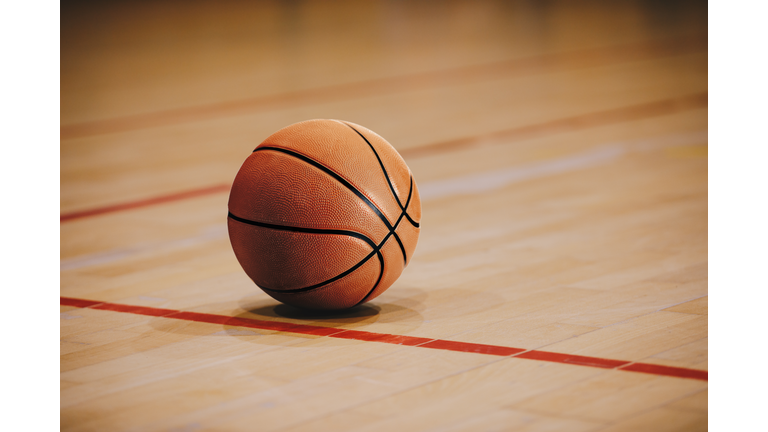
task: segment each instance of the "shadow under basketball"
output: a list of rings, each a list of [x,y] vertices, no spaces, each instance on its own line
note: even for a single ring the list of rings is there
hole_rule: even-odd
[[[327,322],[342,321],[348,323],[367,320],[368,318],[378,316],[381,310],[379,306],[367,304],[359,305],[349,309],[333,311],[315,310],[310,310],[298,308],[288,305],[280,303],[276,304],[264,306],[253,309],[248,309],[250,313],[264,317],[268,317],[272,318],[279,317],[299,320],[318,321],[329,321]]]
[[[424,307],[419,300],[422,293],[418,290],[412,290],[412,296],[400,298],[385,294],[375,301],[362,304],[349,309],[333,311],[311,310],[303,309],[280,303],[272,299],[266,300],[261,295],[242,299],[239,307],[248,312],[237,316],[241,318],[276,320],[286,319],[291,322],[328,327],[334,327],[354,324],[358,327],[376,323],[396,323],[409,330],[419,327],[425,319],[418,311]]]
[[[397,297],[398,290],[382,296],[390,301],[376,301],[340,311],[318,311],[304,310],[280,303],[272,299],[265,299],[263,294],[243,298],[239,303],[240,311],[231,318],[239,318],[288,322],[334,328],[342,327],[346,328],[373,331],[383,331],[387,333],[405,334],[418,328],[423,324],[425,319],[418,311],[424,308],[422,301],[426,294],[421,290],[416,288],[405,290],[412,295],[405,297]],[[155,356],[164,357],[176,355],[176,350],[173,354],[160,350],[153,350],[155,343],[176,339],[181,342],[192,337],[234,337],[242,341],[261,345],[288,346],[301,343],[308,339],[315,339],[319,336],[277,332],[226,324],[217,329],[208,323],[171,319],[164,317],[153,317],[145,324],[152,329],[138,337],[126,342],[136,351]],[[193,349],[185,354],[191,358],[202,358],[215,357],[218,353]],[[385,330],[367,326],[375,323],[391,325],[396,325],[396,329],[389,327]],[[334,339],[333,344],[345,345],[355,343],[348,340]],[[167,335],[157,339],[158,332]]]

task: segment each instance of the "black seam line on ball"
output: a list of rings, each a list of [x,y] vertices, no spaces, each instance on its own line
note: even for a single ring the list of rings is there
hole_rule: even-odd
[[[421,228],[419,222],[414,221],[407,212],[408,205],[410,201],[412,192],[413,190],[413,179],[411,175],[410,180],[410,185],[408,202],[406,204],[405,208],[403,209],[405,216],[412,225],[417,228]]]
[[[300,232],[316,234],[330,234],[345,235],[359,238],[367,242],[373,249],[369,254],[349,269],[342,273],[330,279],[311,286],[297,289],[287,290],[280,290],[268,288],[258,284],[257,285],[264,290],[276,293],[297,293],[304,292],[316,289],[340,279],[353,272],[368,261],[374,254],[379,254],[381,265],[381,272],[379,276],[379,280],[381,279],[384,267],[384,261],[380,251],[394,231],[390,231],[378,245],[366,236],[357,232],[340,230],[334,230],[312,229],[263,223],[241,218],[228,211],[228,217],[236,221],[247,224],[272,229],[294,232]],[[378,281],[374,288],[378,285]]]
[[[380,262],[380,273],[378,278],[372,289],[357,303],[353,307],[357,306],[367,301],[367,300],[371,295],[377,288],[382,278],[384,269],[384,260],[382,254],[377,250],[377,256]]]
[[[259,286],[266,291],[278,293],[293,293],[306,292],[321,287],[337,280],[351,273],[368,261],[374,253],[381,254],[379,252],[390,236],[394,236],[403,255],[404,265],[407,265],[407,255],[403,244],[396,231],[404,216],[408,217],[407,212],[413,193],[413,181],[411,176],[408,198],[406,204],[394,225],[390,225],[388,220],[378,208],[364,195],[352,185],[329,168],[310,158],[294,151],[275,147],[265,146],[256,148],[253,152],[265,150],[277,151],[297,158],[319,169],[328,174],[350,190],[372,209],[385,224],[389,232],[377,246],[369,239],[361,234],[350,231],[342,231],[336,230],[335,234],[350,235],[367,241],[374,249],[371,253],[351,268],[339,275],[323,282],[307,287],[290,290],[277,290]],[[248,224],[270,228],[290,231],[314,233],[329,234],[331,230],[315,230],[262,223],[239,218],[230,212],[229,216],[238,221]],[[382,271],[384,263],[382,255]],[[353,234],[358,234],[363,237],[359,237]]]
[[[377,159],[381,169],[385,177],[393,196],[396,199],[397,203],[401,210],[405,209],[404,208],[397,195],[387,171],[382,162],[378,153],[373,146],[362,133],[346,122],[341,122],[343,123],[359,135],[367,144],[371,149]]]
[[[361,192],[354,186],[331,169],[312,159],[299,153],[287,149],[265,146],[256,148],[254,152],[259,151],[270,150],[280,152],[292,156],[312,165],[331,176],[340,183],[351,191],[375,212],[380,219],[384,222],[387,228],[391,230],[392,226],[389,221],[380,209]]]
[[[392,232],[402,252],[404,261],[404,266],[407,266],[408,261],[406,252],[403,244],[396,232],[396,230],[402,220],[403,216],[407,216],[407,209],[410,203],[412,197],[413,187],[411,180],[411,186],[408,197],[406,203],[405,208],[402,209],[401,213],[396,222],[392,230]]]
[[[301,232],[305,233],[341,235],[353,237],[363,240],[375,249],[377,246],[375,242],[365,235],[354,231],[345,230],[323,229],[306,228],[272,224],[254,221],[238,217],[230,212],[229,211],[228,217],[243,223],[272,229],[295,232]]]
[[[386,242],[387,236],[381,244],[377,245],[366,236],[352,231],[332,230],[320,230],[269,224],[249,220],[238,217],[229,212],[227,216],[236,221],[247,224],[272,229],[295,232],[300,232],[316,234],[334,234],[351,236],[365,240],[373,249],[369,254],[352,267],[338,275],[325,281],[303,288],[288,290],[280,290],[267,288],[259,284],[259,287],[266,291],[277,293],[296,293],[309,291],[326,285],[340,279],[353,272],[368,261],[373,255],[378,253],[382,245]]]
[[[419,223],[414,221],[407,213],[407,202],[404,207],[396,193],[396,192],[386,169],[384,166],[382,161],[376,150],[370,142],[362,133],[346,122],[341,122],[344,124],[355,132],[366,142],[373,152],[376,157],[389,186],[391,192],[401,210],[406,212],[406,216],[410,223],[419,229]],[[409,194],[410,195],[412,191],[413,185],[412,175],[409,174],[411,184]]]
[[[274,147],[264,146],[266,147],[259,147],[253,152],[267,150],[277,151],[297,158],[318,168],[330,175],[340,183],[356,194],[367,205],[376,212],[379,217],[385,224],[389,232],[384,241],[388,238],[388,236],[393,234],[402,252],[405,264],[407,261],[407,257],[404,246],[401,240],[395,230],[406,211],[410,201],[413,189],[411,181],[411,189],[409,192],[409,197],[405,209],[401,210],[401,213],[395,225],[391,225],[388,220],[375,204],[368,199],[365,195],[339,175],[329,168],[310,158],[299,153],[290,150]]]
[[[366,263],[371,257],[378,253],[378,250],[374,250],[352,267],[344,272],[330,279],[311,286],[298,289],[286,290],[281,290],[266,288],[261,285],[257,285],[261,288],[266,291],[283,294],[291,294],[305,292],[320,288],[338,280],[350,274]]]

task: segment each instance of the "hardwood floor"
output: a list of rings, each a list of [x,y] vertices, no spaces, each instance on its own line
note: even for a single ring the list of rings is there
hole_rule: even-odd
[[[708,413],[708,72],[707,5],[694,2],[267,2],[62,4],[61,25],[61,304],[60,417],[62,430],[444,431],[478,430],[665,431],[707,430]],[[409,266],[391,288],[372,302],[339,314],[308,313],[277,303],[251,282],[234,257],[225,226],[229,186],[243,161],[262,140],[285,125],[312,118],[342,119],[364,125],[387,139],[407,161],[423,198],[421,238]]]

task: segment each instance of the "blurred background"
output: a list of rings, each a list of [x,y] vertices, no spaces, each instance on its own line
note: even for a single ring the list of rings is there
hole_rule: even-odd
[[[379,133],[401,151],[450,140],[481,135],[565,117],[688,94],[707,86],[707,2],[698,1],[265,1],[233,2],[120,1],[112,2],[66,2],[61,9],[61,209],[63,213],[229,182],[250,150],[277,129],[309,118],[337,118],[359,123]]]
[[[703,1],[159,1],[65,2],[61,4],[61,200],[60,295],[132,305],[262,319],[291,320],[246,277],[231,251],[226,226],[228,190],[244,159],[269,135],[290,124],[313,118],[341,119],[363,125],[388,140],[404,156],[422,195],[422,228],[416,253],[400,279],[361,314],[300,321],[398,335],[411,335],[696,369],[696,374],[708,369],[708,3]],[[420,417],[431,427],[451,421],[443,413],[474,420],[474,410],[513,408],[533,430],[706,430],[708,382],[590,368],[509,358],[512,368],[461,376],[462,364],[446,350],[403,358],[396,353],[371,366],[389,405],[365,387],[334,377],[318,381],[291,349],[297,338],[287,336],[266,360],[252,349],[263,342],[242,343],[236,333],[207,337],[223,329],[159,318],[141,325],[132,315],[61,307],[61,424],[72,429],[192,430],[197,421],[215,430],[250,430],[269,414],[275,428],[334,413],[350,414],[350,430],[360,430],[355,419],[375,412],[380,430],[402,429]],[[316,412],[288,403],[271,408],[251,403],[248,376],[266,362],[279,379],[263,385],[289,402],[317,396]],[[381,347],[329,343],[312,351],[324,371],[344,370],[358,356]],[[452,391],[433,378],[457,377]],[[184,369],[186,360],[207,366],[205,370]],[[677,400],[687,394],[696,400],[681,408]],[[229,362],[236,351],[244,354],[239,367]],[[431,388],[429,397],[419,398],[418,385]],[[321,430],[318,422],[297,430]],[[367,411],[348,410],[364,402]],[[233,349],[210,349],[220,342]]]

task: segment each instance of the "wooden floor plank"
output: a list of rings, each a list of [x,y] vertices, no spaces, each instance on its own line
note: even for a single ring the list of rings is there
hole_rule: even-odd
[[[62,5],[60,263],[60,424],[66,431],[324,431],[426,431],[503,430],[542,431],[707,430],[708,410],[708,63],[706,7],[689,2],[557,2],[542,4],[458,0],[440,4],[375,2],[228,3],[179,5],[174,3]],[[311,118],[342,118],[371,128],[402,152],[422,196],[420,241],[403,275],[380,297],[353,310],[335,314],[310,313],[279,304],[250,281],[233,254],[226,227],[228,190],[241,164],[257,144],[282,127]]]

